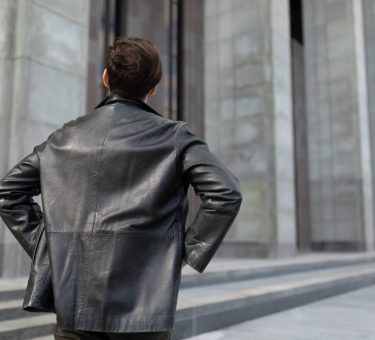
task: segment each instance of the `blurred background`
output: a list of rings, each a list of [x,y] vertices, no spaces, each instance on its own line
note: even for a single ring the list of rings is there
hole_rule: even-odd
[[[186,314],[177,320],[177,334],[191,335],[251,318],[247,312],[254,316],[302,303],[375,282],[374,256],[375,154],[375,1],[371,0],[0,0],[0,176],[4,174],[23,157],[66,122],[91,111],[107,95],[101,83],[106,48],[117,35],[137,36],[151,40],[161,53],[164,73],[156,95],[147,102],[167,118],[188,121],[199,136],[206,140],[211,149],[240,180],[243,196],[241,210],[201,280],[193,277],[194,272],[186,265],[178,309],[202,308],[204,328],[196,315],[187,321]],[[0,220],[0,278],[24,278],[29,276],[30,260]],[[288,282],[290,300],[280,300],[277,306],[272,295],[254,312],[240,310],[236,294],[244,299],[256,282],[261,289]],[[226,296],[224,288],[215,288],[214,283],[229,284],[226,291],[232,298],[233,313],[224,316],[216,304]],[[190,186],[189,197],[191,201],[188,224],[194,216],[201,202]],[[251,277],[259,279],[266,275],[272,277],[268,281],[236,282]],[[305,291],[315,286],[308,294],[297,297],[296,281]],[[358,298],[361,303],[375,300],[367,294]],[[0,307],[0,319],[11,317],[7,308],[3,315]],[[211,322],[207,322],[207,305],[212,309]],[[321,278],[321,286],[307,280]],[[244,337],[223,336],[227,339],[248,339]],[[278,276],[281,272],[290,274],[288,278]],[[331,271],[313,271],[330,267]],[[335,316],[344,313],[335,309]],[[34,199],[41,205],[40,196]]]
[[[187,121],[240,180],[243,193],[243,205],[236,220],[218,251],[217,256],[278,258],[311,251],[345,251],[372,250],[374,246],[374,173],[371,168],[375,158],[374,134],[375,104],[373,92],[375,87],[375,1],[321,0],[317,1],[285,0],[61,0],[2,0],[0,7],[0,170],[2,174],[63,123],[92,110],[106,94],[101,82],[106,47],[117,35],[133,35],[151,40],[162,54],[164,74],[157,94],[147,102],[167,117]],[[29,268],[28,258],[4,226],[0,231],[0,276],[11,277],[27,275]],[[200,201],[190,192],[193,202],[189,216],[193,217]]]

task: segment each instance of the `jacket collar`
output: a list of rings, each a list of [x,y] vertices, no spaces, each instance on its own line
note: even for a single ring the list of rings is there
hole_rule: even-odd
[[[100,102],[99,103],[95,108],[96,109],[100,107],[105,105],[110,104],[117,102],[121,102],[137,106],[143,109],[144,110],[151,112],[160,116],[162,116],[159,112],[152,107],[146,103],[138,99],[132,98],[126,98],[121,96],[117,94],[109,94]]]

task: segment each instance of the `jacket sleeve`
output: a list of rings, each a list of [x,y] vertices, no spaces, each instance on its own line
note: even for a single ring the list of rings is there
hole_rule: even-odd
[[[228,170],[225,166],[210,150],[206,142],[199,138],[192,130],[188,123],[184,123],[180,129],[178,135],[178,142],[177,153],[179,168],[178,172],[184,181],[188,181],[193,187],[196,194],[200,194],[201,204],[197,213],[193,221],[185,231],[184,252],[183,258],[192,268],[201,273],[203,272],[214,255],[239,211],[242,200],[240,185],[238,178]]]
[[[34,202],[32,197],[41,194],[40,185],[39,158],[36,151],[36,147],[34,147],[33,152],[24,157],[21,161],[8,171],[0,181],[0,216],[10,231],[32,259],[33,254],[39,234],[41,228],[38,228],[43,217],[43,213],[38,203]]]

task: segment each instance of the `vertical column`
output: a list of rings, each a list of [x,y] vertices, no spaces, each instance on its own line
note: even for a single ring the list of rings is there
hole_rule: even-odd
[[[310,175],[312,244],[313,249],[345,250],[373,249],[373,197],[368,108],[363,34],[362,1],[348,0],[320,0],[318,1],[304,1],[304,21],[306,73],[305,75],[307,95],[306,99],[309,135],[308,137]]]
[[[32,150],[33,146],[40,143],[53,131],[67,121],[86,113],[87,50],[88,40],[89,0],[80,1],[19,0],[0,2],[6,9],[0,11],[5,18],[0,23],[5,26],[5,31],[1,31],[4,36],[1,52],[3,62],[10,66],[7,70],[8,75],[1,77],[0,97],[8,98],[1,105],[1,120],[5,119],[7,126],[6,143],[1,143],[2,155],[9,155],[1,169],[2,174]],[[29,270],[29,259],[9,231],[4,231],[0,243],[0,252],[2,261],[1,276],[8,277],[27,275]],[[42,206],[40,195],[34,199]],[[6,226],[1,222],[3,231]]]
[[[8,171],[10,147],[10,126],[11,128],[12,94],[15,60],[14,53],[14,44],[16,13],[16,1],[10,0],[7,0],[0,2],[0,150],[0,174],[4,174]],[[4,248],[3,244],[10,234],[2,220],[0,222],[0,240],[1,244],[0,249],[0,258],[4,259]],[[4,272],[4,261],[0,261],[0,272]],[[13,263],[12,265],[17,265],[17,263]]]
[[[291,73],[292,75],[291,56],[290,19],[289,0],[280,1],[274,0],[270,2],[271,9],[270,14],[270,33],[272,41],[271,49],[270,53],[271,57],[270,61],[272,70],[272,86],[273,108],[272,112],[273,128],[273,162],[272,167],[275,184],[274,192],[275,198],[275,216],[276,242],[277,246],[274,250],[275,255],[280,256],[291,254],[295,251],[296,239],[295,181],[294,174],[294,168],[293,123]]]
[[[355,87],[357,98],[358,116],[359,114],[358,123],[360,150],[360,162],[362,182],[361,186],[363,201],[363,206],[362,210],[363,218],[363,248],[367,250],[374,250],[374,204],[372,174],[371,144],[369,131],[370,126],[367,85],[367,72],[364,43],[363,5],[363,1],[352,1],[354,33],[355,47]]]
[[[372,176],[372,186],[373,194],[375,191],[375,121],[375,96],[371,94],[375,93],[375,37],[374,33],[375,29],[375,2],[371,0],[363,0],[363,5],[364,35],[364,41],[366,61],[366,72],[368,100],[369,123],[370,131],[370,144],[371,154]],[[371,235],[369,235],[366,242],[371,242]],[[372,204],[375,204],[374,200]]]
[[[240,179],[243,196],[243,207],[217,254],[232,256],[280,256],[294,254],[296,244],[295,191],[292,117],[289,2],[288,0],[229,1],[205,0],[205,8],[204,53],[206,139],[212,149]]]

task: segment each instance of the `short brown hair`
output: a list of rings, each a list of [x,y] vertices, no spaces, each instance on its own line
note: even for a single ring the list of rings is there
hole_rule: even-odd
[[[137,37],[120,36],[115,39],[113,45],[108,46],[105,63],[108,73],[108,78],[110,91],[124,97],[140,99],[143,100],[152,87],[159,83],[162,77],[162,64],[159,52],[154,46],[151,41]]]

